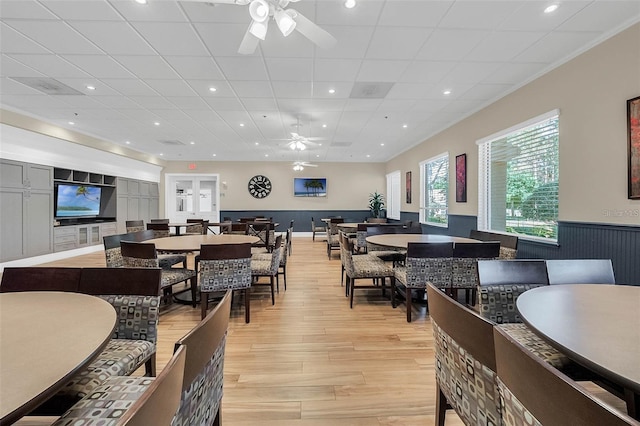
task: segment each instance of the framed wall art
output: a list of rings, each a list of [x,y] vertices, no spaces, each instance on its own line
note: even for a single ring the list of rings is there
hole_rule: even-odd
[[[640,96],[627,101],[627,116],[628,138],[628,199],[640,199]]]
[[[327,178],[294,178],[294,197],[327,197]]]
[[[466,154],[461,154],[455,157],[456,186],[456,202],[467,202],[466,162]]]
[[[411,204],[412,200],[412,173],[413,172],[410,171],[406,172],[406,202],[407,204]]]

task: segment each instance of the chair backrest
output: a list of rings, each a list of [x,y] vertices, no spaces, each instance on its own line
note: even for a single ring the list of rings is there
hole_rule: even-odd
[[[172,357],[148,388],[144,392],[120,418],[117,424],[124,426],[146,426],[150,425],[163,426],[169,426],[180,405],[186,361],[186,347],[180,346],[174,353]]]
[[[157,256],[157,252],[154,244],[128,241],[121,241],[121,250],[125,267],[159,267],[159,264]]]
[[[471,230],[470,233],[470,238],[482,241],[496,241],[500,242],[500,258],[505,259],[515,259],[517,255],[518,242],[519,240],[517,236],[513,235],[509,235],[485,231]]]
[[[491,241],[490,242],[478,243],[455,243],[453,251],[453,258],[480,258],[491,259],[498,258],[500,253],[500,243]]]
[[[241,258],[251,258],[251,243],[244,243],[236,244],[230,243],[232,244],[205,244],[201,245],[200,254],[200,261],[213,260],[221,260]]]
[[[567,260],[546,260],[546,266],[550,285],[559,284],[615,284],[615,277],[611,259],[571,259]]]
[[[452,242],[430,243],[418,243],[410,242],[407,246],[407,258],[453,258],[454,246]]]
[[[120,244],[123,239],[130,234],[115,234],[117,235],[104,236],[103,241],[105,249],[105,256],[106,266],[112,268],[118,268],[124,265],[121,253]]]
[[[251,243],[242,243],[240,244],[216,244],[201,245],[199,265],[200,269],[200,280],[201,290],[206,292],[230,289],[234,290],[245,288],[249,288],[251,284]]]
[[[142,220],[128,220],[126,221],[125,222],[126,232],[128,233],[133,232],[140,231],[145,229],[144,221]]]
[[[160,296],[160,289],[162,273],[160,268],[82,268],[77,292],[93,295],[127,295]]]
[[[436,363],[436,380],[440,390],[465,424],[501,424],[499,399],[496,383],[496,364],[493,340],[493,324],[448,296],[429,282],[427,288],[429,314],[431,318],[433,328]],[[485,418],[479,419],[480,414]]]
[[[248,231],[248,224],[246,223],[232,223],[230,227],[230,229],[229,233],[234,234],[241,234],[246,235]]]
[[[625,414],[616,410],[596,399],[581,387],[558,370],[542,360],[515,340],[499,327],[494,327],[494,337],[497,379],[503,407],[503,419],[508,417],[516,424],[566,425],[564,424],[617,426],[624,425],[640,425],[640,422],[634,420]]]
[[[406,270],[406,286],[409,288],[425,288],[427,283],[430,282],[439,288],[451,288],[452,270],[451,264],[453,249],[453,243],[449,242],[442,243],[408,243],[407,250],[407,255],[405,260]]]
[[[227,330],[229,320],[232,291],[227,291],[224,297],[208,315],[194,328],[176,343],[176,349],[181,345],[187,346],[187,355],[180,407],[174,419],[175,424],[212,425],[218,414],[222,397],[223,379],[223,369]]]
[[[239,217],[239,222],[243,223],[254,222],[256,218],[257,217],[241,217],[240,219]]]
[[[54,291],[77,292],[81,274],[83,268],[47,267],[5,267],[2,275],[2,279],[0,285],[0,292],[41,291]]]
[[[163,218],[161,219],[152,219],[151,218],[150,223],[162,223],[167,224],[171,221],[169,219],[165,219]]]
[[[516,302],[518,297],[527,290],[548,284],[545,260],[535,259],[533,260],[478,260],[477,264],[479,292],[479,310],[482,316],[497,323],[518,323],[522,321],[516,308]]]
[[[154,231],[154,238],[159,238],[168,237],[170,236],[170,232],[168,224],[168,222],[164,223],[165,222],[159,223],[153,223],[153,222],[147,224],[147,230],[151,230]]]
[[[277,274],[280,265],[280,261],[282,254],[283,249],[282,245],[282,241],[283,237],[281,233],[275,238],[274,249],[272,253],[271,261],[270,270],[272,274]]]

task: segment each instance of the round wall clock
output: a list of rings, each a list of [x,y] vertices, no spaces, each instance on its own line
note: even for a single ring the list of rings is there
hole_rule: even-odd
[[[266,197],[270,194],[272,187],[270,180],[266,176],[260,175],[256,175],[251,178],[248,183],[248,190],[251,195],[255,198],[261,199]]]

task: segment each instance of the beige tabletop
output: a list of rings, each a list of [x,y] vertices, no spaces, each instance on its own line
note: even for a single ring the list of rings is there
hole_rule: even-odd
[[[72,376],[95,358],[106,345],[112,335],[116,322],[116,313],[112,305],[97,297],[75,293],[51,292],[0,293],[0,424],[11,424],[51,396],[68,382]]]
[[[380,235],[374,235],[366,237],[366,241],[372,244],[391,247],[402,248],[407,248],[408,243],[437,243],[441,242],[468,243],[480,243],[480,241],[467,238],[442,235],[428,234],[382,234]]]
[[[637,407],[640,403],[640,286],[589,284],[571,284],[544,286],[527,291],[518,297],[516,303],[518,311],[526,324],[552,345],[572,359],[635,394],[636,418],[640,417]]]
[[[339,223],[338,225],[337,223],[337,228],[343,231],[344,232],[356,232],[359,223]]]
[[[255,236],[229,234],[215,235],[207,234],[209,235],[187,235],[154,239],[143,241],[146,243],[151,243],[155,244],[157,250],[178,252],[199,251],[202,244],[214,244],[255,243],[261,240]]]

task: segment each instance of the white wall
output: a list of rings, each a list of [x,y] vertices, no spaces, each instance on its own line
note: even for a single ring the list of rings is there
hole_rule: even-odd
[[[640,23],[624,31],[467,118],[386,163],[386,172],[396,170],[413,171],[414,203],[409,205],[403,202],[402,211],[418,212],[418,162],[448,150],[450,157],[450,182],[455,182],[455,155],[467,153],[468,203],[455,203],[455,191],[450,191],[449,212],[455,215],[478,215],[478,157],[477,140],[554,109],[560,109],[560,192],[559,219],[564,221],[640,225],[640,217],[634,214],[618,215],[614,212],[637,212],[640,208],[640,200],[627,200],[627,151],[626,100],[640,96]]]

